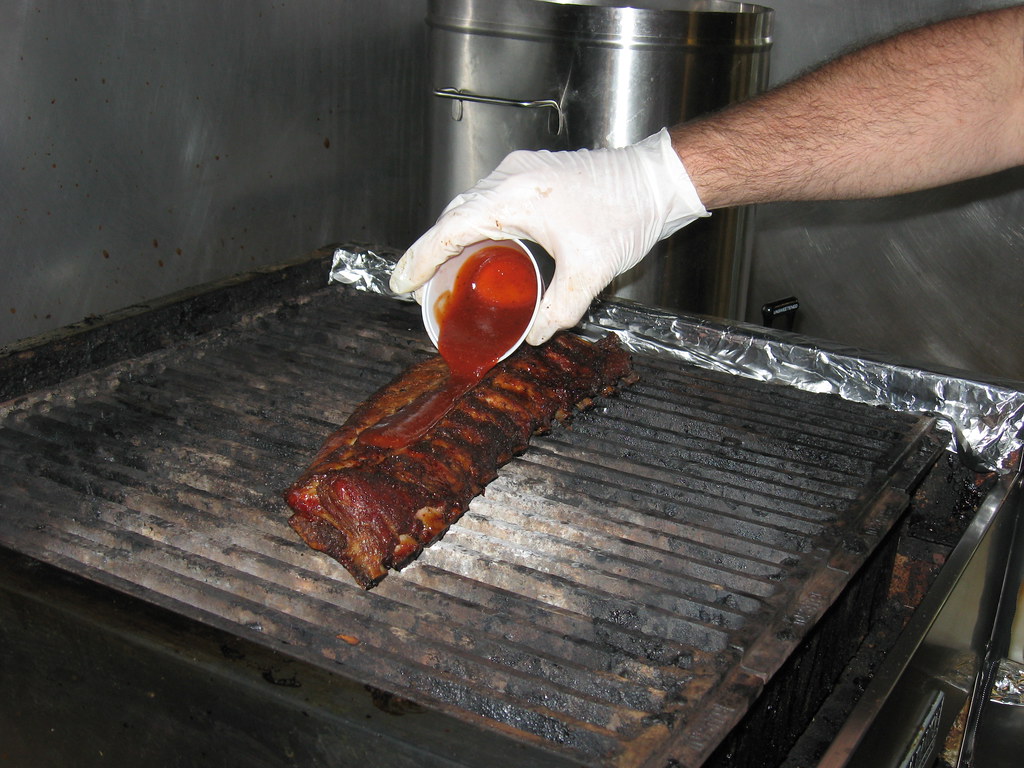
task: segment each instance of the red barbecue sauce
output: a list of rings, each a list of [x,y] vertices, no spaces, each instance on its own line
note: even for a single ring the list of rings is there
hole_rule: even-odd
[[[516,343],[531,320],[536,301],[537,282],[531,260],[518,249],[497,245],[482,249],[469,258],[460,268],[450,292],[443,295],[436,308],[439,330],[438,347],[451,372],[443,388],[422,396],[407,406],[362,432],[359,441],[381,448],[398,448],[412,443],[446,414],[460,397],[480,381],[510,347]]]

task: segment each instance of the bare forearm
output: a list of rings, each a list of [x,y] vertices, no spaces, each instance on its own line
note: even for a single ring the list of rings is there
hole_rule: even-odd
[[[929,187],[986,174],[1024,163],[1024,6],[945,22],[898,36],[841,58],[774,91],[704,119],[681,125],[672,131],[673,143],[707,208],[786,200],[839,199],[883,196]]]

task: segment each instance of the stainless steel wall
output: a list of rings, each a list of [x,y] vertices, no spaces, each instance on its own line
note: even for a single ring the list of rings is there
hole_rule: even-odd
[[[424,188],[423,144],[425,3],[404,0],[210,0],[69,2],[58,0],[0,0],[0,258],[6,278],[0,284],[0,344],[191,285],[294,257],[337,239],[409,242]]]
[[[759,320],[761,303],[795,294],[801,301],[796,331],[864,348],[891,353],[901,360],[956,367],[1024,381],[1024,169],[1016,169],[996,176],[887,200],[818,204],[785,204],[761,206],[757,209],[753,269],[747,319]],[[1014,4],[1008,1],[925,0],[844,2],[840,0],[775,0],[776,30],[771,79],[777,83],[853,45],[863,43],[893,31],[950,15]]]
[[[0,285],[0,344],[211,279],[290,258],[332,241],[357,239],[405,246],[434,215],[426,206],[426,0],[180,0],[170,3],[116,1],[73,3],[56,0],[0,0],[0,258],[5,278]],[[905,359],[1024,379],[1023,311],[1020,286],[1024,283],[1024,172],[1017,170],[982,180],[886,201],[762,206],[758,211],[748,319],[757,320],[761,303],[796,293],[802,302],[797,330]],[[857,42],[945,15],[1009,2],[954,0],[776,0],[772,79],[777,83]]]

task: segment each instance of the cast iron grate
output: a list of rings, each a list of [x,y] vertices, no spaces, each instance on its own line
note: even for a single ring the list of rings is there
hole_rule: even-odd
[[[429,350],[414,307],[346,290],[328,289],[173,347],[89,374],[7,404],[0,429],[0,543],[186,615],[259,641],[357,680],[582,764],[627,766],[700,763],[740,719],[762,687],[842,590],[906,505],[907,492],[940,451],[931,420],[694,369],[655,356],[635,359],[641,382],[545,437],[507,466],[442,541],[369,593],[357,588],[337,563],[306,548],[285,524],[289,513],[279,495],[358,402]]]

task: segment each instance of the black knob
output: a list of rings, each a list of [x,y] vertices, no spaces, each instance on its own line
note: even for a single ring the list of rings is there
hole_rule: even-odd
[[[764,326],[775,327],[789,331],[793,329],[796,313],[799,308],[799,300],[795,297],[790,297],[763,304],[761,309]]]

